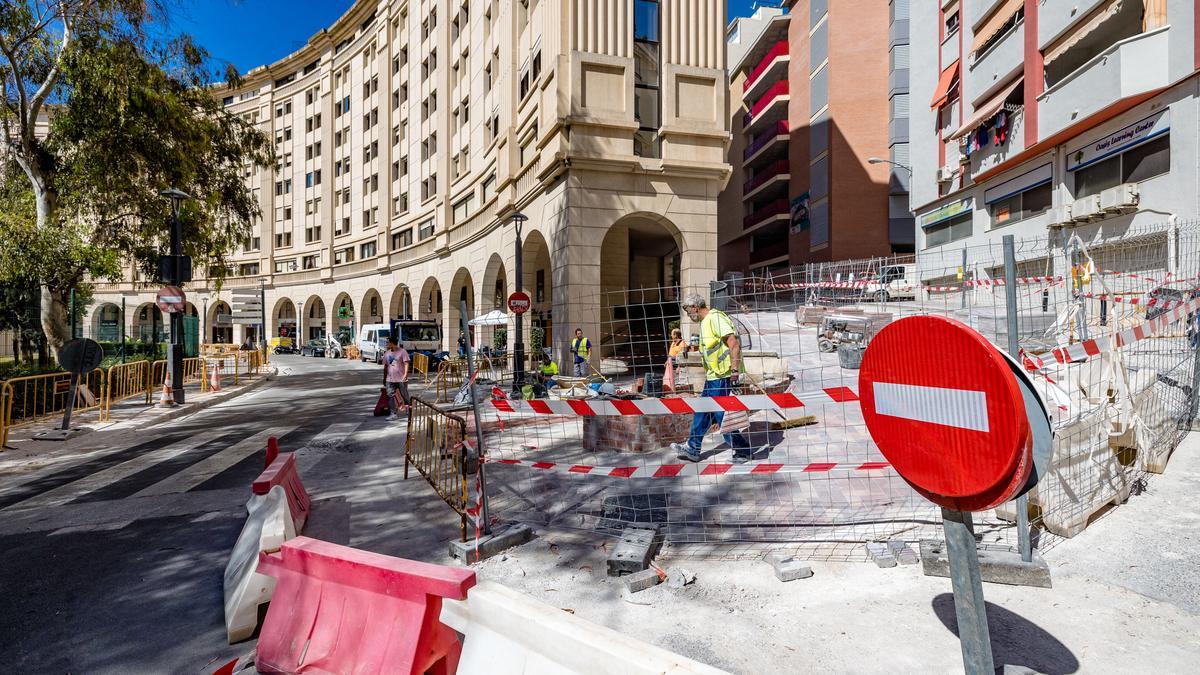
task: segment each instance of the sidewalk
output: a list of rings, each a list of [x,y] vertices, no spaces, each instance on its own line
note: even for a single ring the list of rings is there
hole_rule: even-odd
[[[477,565],[480,578],[498,581],[580,616],[732,672],[916,672],[955,673],[963,670],[949,579],[922,576],[920,565],[881,569],[865,563],[813,562],[814,577],[784,584],[775,579],[767,563],[689,559],[687,549],[666,550],[656,561],[663,567],[682,566],[696,573],[696,582],[677,590],[664,584],[623,598],[618,582],[605,576],[607,551],[597,546],[594,538],[578,534],[544,533],[536,541]],[[1200,566],[1200,515],[1196,499],[1200,492],[1200,434],[1192,433],[1176,451],[1164,476],[1150,476],[1147,489],[1081,533],[1046,552],[1055,585],[1049,590],[985,584],[995,663],[1026,666],[1042,673],[1107,672],[1150,673],[1194,672],[1200,651],[1200,587],[1195,578]]]

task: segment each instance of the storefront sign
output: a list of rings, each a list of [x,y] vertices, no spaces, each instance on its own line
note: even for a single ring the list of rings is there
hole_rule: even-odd
[[[920,216],[920,221],[922,228],[927,228],[941,222],[972,211],[973,207],[973,198],[968,198],[960,201],[949,203],[935,210]]]
[[[1067,154],[1068,171],[1073,171],[1099,161],[1169,132],[1170,124],[1170,109],[1168,108],[1117,131]]]
[[[1046,164],[1042,166],[1015,177],[986,190],[984,194],[984,203],[991,204],[1028,190],[1051,182],[1052,176],[1052,164]]]

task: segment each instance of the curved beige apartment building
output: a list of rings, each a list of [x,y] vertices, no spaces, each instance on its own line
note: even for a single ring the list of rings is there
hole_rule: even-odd
[[[279,166],[246,175],[261,200],[263,217],[232,261],[231,274],[220,291],[201,278],[187,285],[190,313],[198,314],[206,342],[257,338],[256,327],[229,323],[231,289],[265,285],[268,337],[284,329],[304,339],[405,316],[441,320],[447,348],[457,339],[460,298],[474,315],[502,306],[515,285],[515,233],[511,214],[523,213],[523,288],[534,302],[525,325],[543,325],[561,355],[573,329],[580,325],[595,339],[623,314],[603,299],[619,289],[703,284],[716,276],[717,196],[731,171],[724,157],[729,136],[724,41],[725,0],[362,0],[292,55],[249,72],[241,89],[221,92],[227,107],[275,137]],[[161,329],[152,284],[138,283],[132,272],[124,283],[99,285],[86,330],[110,340],[119,332],[123,303],[126,333],[136,339]]]

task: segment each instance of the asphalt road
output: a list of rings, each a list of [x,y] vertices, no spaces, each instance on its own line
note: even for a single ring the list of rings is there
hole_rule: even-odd
[[[243,525],[250,483],[262,469],[266,436],[277,435],[283,451],[295,451],[316,506],[306,534],[434,560],[456,529],[448,511],[418,479],[399,485],[404,425],[371,416],[383,370],[378,365],[288,356],[275,359],[281,376],[266,387],[186,418],[134,433],[84,435],[78,453],[33,469],[0,465],[0,578],[0,646],[4,646],[6,672],[91,673],[211,672],[217,665],[249,651],[253,644],[227,645],[224,633],[222,575],[229,553]],[[356,537],[350,530],[349,509],[354,503],[362,530]]]

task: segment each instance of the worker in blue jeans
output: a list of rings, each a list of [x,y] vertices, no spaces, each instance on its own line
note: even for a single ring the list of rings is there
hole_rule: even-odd
[[[705,370],[706,379],[701,395],[707,397],[728,395],[740,379],[741,350],[736,328],[728,315],[719,310],[710,309],[702,296],[692,293],[684,298],[683,309],[691,320],[701,322],[700,351]],[[675,442],[671,446],[680,458],[695,462],[700,461],[703,438],[713,424],[720,426],[724,418],[724,413],[701,412],[694,415],[687,446]],[[741,464],[751,460],[758,449],[754,449],[746,434],[739,432],[724,433],[724,438],[733,451],[732,463]]]

